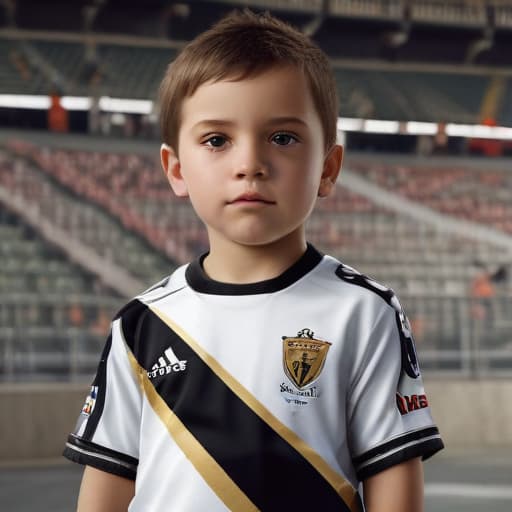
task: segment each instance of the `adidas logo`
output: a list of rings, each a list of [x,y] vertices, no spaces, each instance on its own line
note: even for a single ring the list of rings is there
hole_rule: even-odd
[[[166,375],[172,372],[178,372],[186,370],[187,361],[178,359],[171,347],[165,350],[163,355],[158,358],[158,362],[154,364],[151,368],[152,369],[146,373],[150,379],[160,376]]]

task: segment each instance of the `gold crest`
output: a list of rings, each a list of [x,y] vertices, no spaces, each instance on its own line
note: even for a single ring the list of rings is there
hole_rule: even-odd
[[[313,338],[314,333],[308,329],[304,329],[297,334],[297,337],[283,337],[283,361],[286,374],[298,389],[301,390],[316,380],[319,376],[323,368],[326,359],[327,353],[331,343],[325,341],[317,340]]]

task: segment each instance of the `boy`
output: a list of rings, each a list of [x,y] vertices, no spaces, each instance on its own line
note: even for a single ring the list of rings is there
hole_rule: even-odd
[[[342,148],[336,144],[337,90],[326,56],[299,32],[269,16],[246,12],[231,15],[188,45],[168,70],[161,87],[163,143],[160,156],[168,180],[177,197],[188,197],[208,231],[210,251],[133,300],[116,317],[93,385],[76,430],[68,439],[65,456],[86,465],[78,504],[79,511],[221,511],[281,510],[363,511],[357,488],[364,481],[364,502],[368,512],[414,512],[422,510],[422,470],[420,461],[443,447],[430,413],[419,372],[409,325],[395,294],[307,244],[304,225],[317,199],[333,192],[342,161]]]

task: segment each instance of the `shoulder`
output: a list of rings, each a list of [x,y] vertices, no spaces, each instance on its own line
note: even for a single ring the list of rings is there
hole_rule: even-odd
[[[371,277],[362,273],[346,264],[338,262],[335,272],[336,277],[345,283],[360,290],[364,294],[374,298],[379,298],[382,302],[382,303],[395,309],[399,304],[398,299],[394,291],[389,287],[377,281]]]
[[[402,368],[412,378],[417,378],[419,371],[413,336],[408,318],[399,299],[393,290],[351,267],[329,256],[324,256],[323,267],[324,278],[338,288],[336,296],[340,296],[344,309],[350,309],[352,318],[357,317],[359,325],[363,324],[369,335],[368,342],[383,343],[385,339],[384,332],[390,333],[387,340],[391,343],[401,352]]]
[[[399,302],[395,293],[392,289],[333,257],[325,255],[319,269],[319,273],[318,277],[333,290],[333,292],[346,298],[361,302],[373,304],[384,309],[390,308],[393,310],[399,309]]]
[[[129,346],[133,345],[130,341],[130,333],[135,333],[141,320],[147,311],[149,305],[186,287],[185,272],[187,265],[183,265],[175,270],[172,274],[164,278],[133,298],[127,303],[114,315],[113,320],[114,327],[117,323],[118,328],[122,329],[124,336]]]
[[[173,273],[163,279],[147,289],[142,293],[135,297],[135,299],[145,303],[151,303],[167,295],[174,293],[187,286],[185,275],[188,264],[179,267],[173,271]]]

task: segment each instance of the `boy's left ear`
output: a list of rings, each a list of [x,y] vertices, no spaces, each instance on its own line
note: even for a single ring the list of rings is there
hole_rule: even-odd
[[[160,152],[162,167],[169,183],[176,196],[181,197],[188,197],[188,192],[186,183],[181,172],[181,165],[175,150],[167,144],[162,143]]]
[[[318,192],[318,197],[325,197],[329,195],[335,186],[336,181],[341,169],[344,151],[342,145],[334,145],[330,150],[325,158],[322,176]]]

